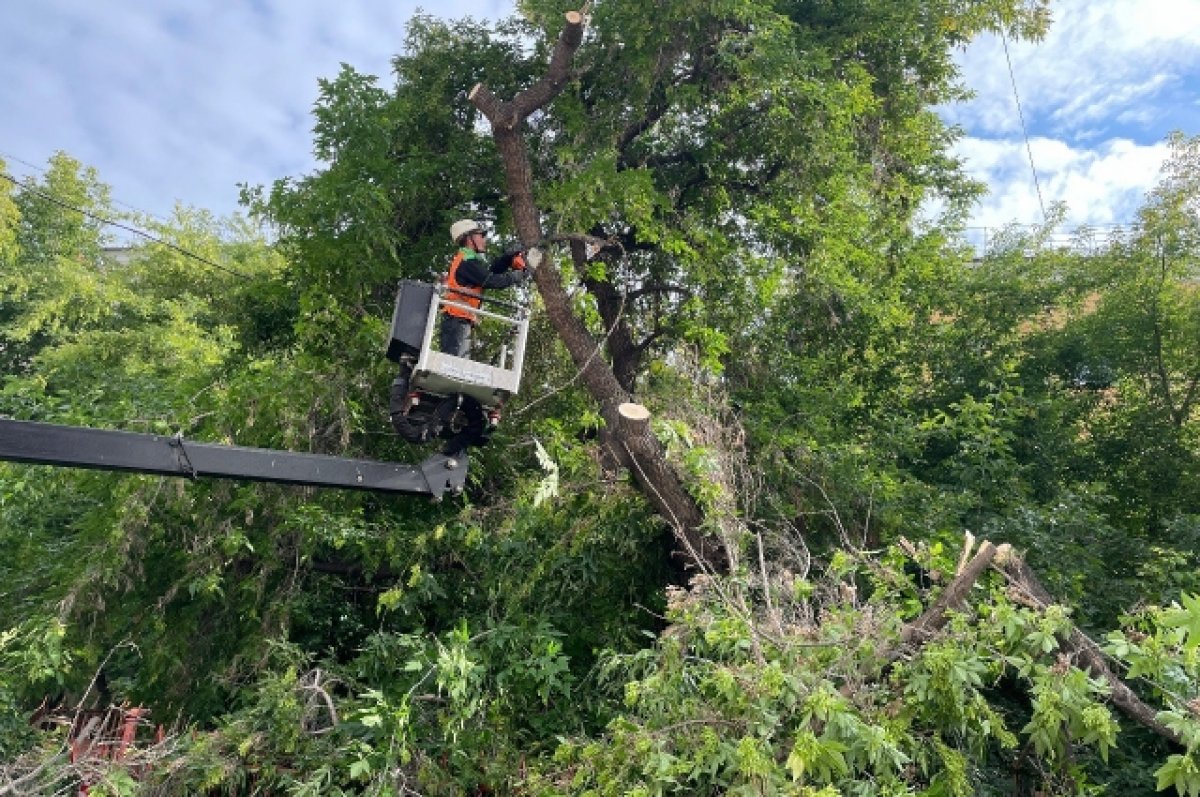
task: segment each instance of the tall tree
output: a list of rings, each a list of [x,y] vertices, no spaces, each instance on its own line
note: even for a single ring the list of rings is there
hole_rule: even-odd
[[[375,270],[389,265],[388,248],[363,244],[386,237],[402,246],[398,274],[428,274],[440,234],[430,223],[430,192],[443,196],[442,222],[491,208],[502,195],[511,200],[519,236],[526,246],[566,235],[574,259],[560,280],[549,263],[537,283],[550,316],[601,406],[609,433],[615,433],[619,400],[636,392],[654,360],[692,348],[710,375],[757,346],[764,298],[777,303],[781,323],[806,324],[795,315],[797,291],[831,305],[883,306],[872,297],[906,247],[901,234],[928,190],[957,194],[954,166],[943,154],[949,136],[930,107],[956,94],[949,49],[988,25],[1002,24],[1035,36],[1046,22],[1043,4],[1002,3],[920,9],[884,2],[845,12],[788,3],[601,3],[591,13],[579,53],[561,43],[561,2],[526,2],[521,9],[540,33],[530,53],[510,37],[522,26],[443,25],[420,19],[410,30],[407,52],[396,60],[398,90],[389,98],[347,72],[327,89],[318,114],[321,152],[336,144],[338,161],[314,178],[254,195],[256,211],[281,226],[283,246],[339,253],[338,269],[353,261]],[[478,81],[487,86],[487,97],[520,97],[520,102],[486,110],[537,114],[492,120],[497,139],[528,145],[528,166],[508,160],[508,184],[463,111],[463,98]],[[693,499],[668,477],[645,491],[651,501],[675,494],[662,516],[701,544],[704,518]],[[385,216],[384,199],[392,201],[394,229],[362,222]],[[319,276],[311,308],[328,305],[330,296]],[[370,216],[354,211],[358,196],[375,197]],[[315,227],[313,213],[334,209],[339,217]],[[894,298],[914,287],[898,277],[889,291]],[[343,164],[372,166],[350,181]],[[639,462],[645,474],[659,467],[660,456]],[[589,291],[583,305],[572,295],[575,282]],[[332,275],[323,255],[307,266]],[[603,368],[592,354],[599,345],[609,354]],[[863,33],[888,26],[889,37]],[[408,211],[418,196],[427,210]],[[441,131],[434,147],[426,130]]]

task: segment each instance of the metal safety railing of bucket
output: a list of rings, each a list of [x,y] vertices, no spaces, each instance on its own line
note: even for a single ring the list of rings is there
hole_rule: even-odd
[[[419,356],[414,367],[413,386],[435,393],[461,393],[473,396],[487,406],[519,391],[525,357],[529,323],[529,311],[520,305],[488,297],[484,298],[484,307],[474,308],[459,300],[444,286],[439,286],[431,295]],[[497,325],[501,328],[499,351],[490,363],[467,357],[459,357],[439,351],[435,346],[438,324],[447,307],[456,307],[470,312],[480,320],[480,326]],[[487,307],[502,308],[512,315],[496,311]]]

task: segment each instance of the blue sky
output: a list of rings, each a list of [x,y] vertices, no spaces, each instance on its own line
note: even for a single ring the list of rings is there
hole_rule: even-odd
[[[402,48],[406,25],[419,4],[404,0],[6,0],[0,30],[0,156],[17,177],[34,173],[59,149],[97,169],[121,206],[168,218],[177,202],[226,215],[237,212],[238,183],[269,185],[274,179],[311,172],[311,114],[320,78],[334,78],[342,62],[381,78],[382,85],[390,86],[390,58]],[[504,16],[514,8],[510,0],[440,0],[424,4],[445,18]]]
[[[226,215],[237,211],[237,183],[262,184],[312,170],[310,114],[320,77],[332,77],[343,61],[390,84],[389,58],[399,50],[416,2],[368,0],[116,0],[9,0],[0,32],[0,154],[14,175],[32,174],[60,149],[96,168],[120,205],[166,218],[176,202]],[[1055,24],[1043,43],[1009,42],[1009,52],[1042,196],[1038,201],[1002,41],[986,36],[958,55],[965,83],[979,95],[970,103],[943,109],[943,116],[965,129],[956,151],[991,190],[971,221],[981,228],[1040,221],[1042,204],[1067,202],[1069,226],[1126,223],[1156,178],[1166,151],[1163,141],[1171,130],[1200,134],[1200,0],[1064,0],[1053,5]],[[513,10],[512,0],[442,0],[429,10],[445,18],[503,16]]]
[[[943,117],[962,126],[966,135],[956,149],[971,171],[991,189],[971,223],[994,228],[1009,223],[1036,223],[1042,220],[1042,206],[1066,202],[1068,228],[1128,223],[1157,178],[1167,151],[1164,141],[1171,130],[1200,135],[1200,0],[1067,0],[1051,4],[1055,23],[1042,43],[1008,42],[1008,59],[1001,38],[984,36],[958,57],[964,83],[978,92],[974,101],[943,110]],[[1028,150],[1021,126],[1021,114],[1029,137]]]

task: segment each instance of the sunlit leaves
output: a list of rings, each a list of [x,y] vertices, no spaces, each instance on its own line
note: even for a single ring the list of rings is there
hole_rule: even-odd
[[[1176,794],[1190,797],[1195,797],[1200,794],[1200,767],[1192,754],[1172,754],[1164,765],[1156,771],[1156,790],[1161,791],[1174,787]]]
[[[1184,650],[1192,650],[1200,646],[1200,596],[1190,594],[1186,594],[1181,597],[1181,602],[1163,611],[1159,618],[1159,623],[1164,627],[1177,629],[1182,635]]]

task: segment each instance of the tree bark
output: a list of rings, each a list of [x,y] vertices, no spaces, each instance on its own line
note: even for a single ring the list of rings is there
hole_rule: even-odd
[[[560,273],[549,258],[543,258],[532,274],[551,324],[580,372],[580,381],[599,405],[601,414],[609,430],[610,450],[629,471],[645,497],[672,529],[677,540],[677,551],[692,568],[727,571],[729,559],[720,541],[703,533],[704,514],[668,461],[665,450],[649,430],[648,416],[645,423],[630,429],[622,424],[619,407],[630,398],[608,363],[596,354],[602,344],[595,340],[581,320],[574,314]],[[488,120],[503,163],[511,207],[519,238],[524,246],[531,249],[544,239],[535,202],[529,156],[520,128],[527,117],[559,95],[570,76],[570,65],[583,38],[583,17],[578,11],[565,13],[565,25],[553,52],[544,77],[509,101],[501,101],[480,83],[469,94],[470,101]]]
[[[993,561],[997,548],[985,540],[976,554],[943,591],[935,602],[918,618],[904,627],[901,632],[901,642],[905,645],[922,642],[930,637],[944,626],[947,619],[946,614],[949,610],[959,608],[965,604],[966,596],[977,580]]]
[[[634,391],[636,378],[641,360],[641,351],[635,343],[624,315],[625,304],[630,298],[616,289],[610,281],[583,277],[582,282],[596,300],[598,310],[605,327],[605,340],[615,377],[622,388],[630,394]],[[586,258],[576,249],[583,246],[572,241],[572,255],[580,274],[586,266]]]
[[[1104,680],[1110,688],[1110,701],[1126,716],[1157,734],[1177,744],[1184,745],[1179,736],[1156,719],[1157,711],[1145,703],[1109,668],[1098,645],[1079,629],[1073,628],[1070,634],[1062,642],[1063,649],[1086,671],[1092,676]],[[1043,610],[1056,602],[1021,557],[1006,545],[1000,548],[996,557],[996,568],[1022,593],[1022,597],[1033,608]]]
[[[1025,562],[1007,544],[996,547],[985,540],[976,555],[960,571],[935,602],[918,618],[901,630],[901,646],[887,656],[893,663],[906,647],[921,646],[946,624],[946,611],[964,605],[967,594],[990,565],[1000,572],[1019,592],[1019,599],[1030,608],[1041,611],[1056,603]],[[1177,734],[1156,719],[1156,710],[1141,700],[1108,666],[1098,645],[1079,629],[1072,627],[1071,632],[1060,642],[1062,650],[1093,677],[1103,679],[1110,689],[1109,701],[1129,718],[1164,738],[1183,746],[1183,742]]]

